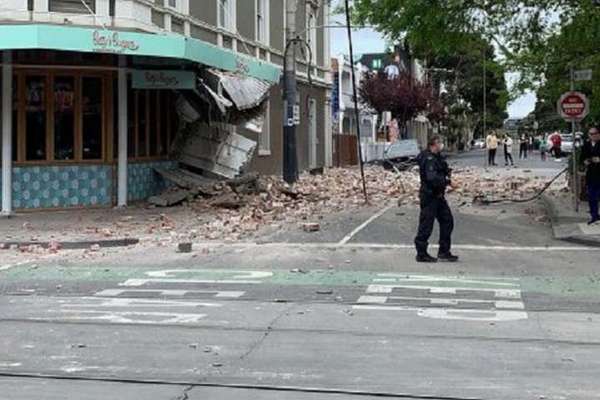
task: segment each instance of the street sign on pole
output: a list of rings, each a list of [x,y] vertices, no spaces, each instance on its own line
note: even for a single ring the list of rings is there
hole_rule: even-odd
[[[592,69],[587,69],[583,70],[577,70],[573,72],[573,76],[575,81],[588,81],[592,79]]]
[[[582,93],[574,91],[570,91],[563,94],[557,102],[557,109],[560,116],[567,121],[581,121],[589,114],[589,99]]]

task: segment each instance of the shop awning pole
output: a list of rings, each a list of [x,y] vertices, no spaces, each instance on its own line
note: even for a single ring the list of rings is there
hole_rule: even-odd
[[[2,157],[2,205],[1,214],[4,216],[10,216],[12,213],[12,124],[12,99],[13,85],[12,56],[11,51],[3,51],[2,80]]]
[[[127,120],[128,116],[127,65],[125,56],[120,56],[119,60],[118,83],[118,145],[118,191],[117,206],[122,207],[127,206],[127,196],[128,190],[127,185],[128,157],[128,125]]]

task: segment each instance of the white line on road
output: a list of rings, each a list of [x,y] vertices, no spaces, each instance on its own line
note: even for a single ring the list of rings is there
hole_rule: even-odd
[[[481,321],[511,321],[527,319],[528,317],[527,313],[523,311],[501,310],[503,311],[493,311],[470,309],[427,308],[400,306],[372,305],[355,305],[351,308],[355,310],[400,311],[408,311],[417,312],[418,316],[437,319],[456,320]]]
[[[341,241],[337,244],[341,246],[345,245],[357,234],[372,222],[378,218],[393,207],[393,205],[389,205],[376,213],[363,223],[356,228],[341,240]]]
[[[266,243],[251,243],[253,242],[241,243],[207,242],[199,242],[197,246],[208,248],[228,248],[245,250],[252,249],[298,249],[302,250],[309,249],[338,249],[342,248],[351,249],[362,249],[366,250],[370,249],[387,250],[414,250],[414,244],[389,244],[367,243],[347,243],[343,245],[339,243]],[[600,247],[582,246],[524,246],[502,245],[486,245],[464,244],[455,244],[452,249],[462,250],[485,251],[512,251],[535,252],[600,252]],[[429,246],[434,249],[439,246],[436,245]]]
[[[358,304],[386,304],[388,299],[404,301],[427,301],[432,305],[447,305],[456,306],[463,303],[493,304],[496,309],[517,309],[524,310],[524,303],[520,301],[513,301],[501,300],[497,301],[493,300],[471,299],[451,298],[435,298],[421,297],[399,296],[361,296],[357,301]]]
[[[98,297],[117,297],[127,293],[155,293],[159,296],[183,297],[189,294],[212,294],[217,298],[238,298],[244,295],[245,291],[227,291],[205,290],[175,290],[153,289],[106,289],[94,294]]]
[[[472,291],[493,292],[497,298],[507,298],[512,299],[521,297],[521,291],[517,289],[502,289],[494,288],[472,287],[440,287],[421,285],[382,285],[374,284],[367,287],[366,293],[383,293],[387,294],[392,293],[393,289],[397,288],[404,289],[428,290],[431,294],[456,294],[456,290],[467,291]]]

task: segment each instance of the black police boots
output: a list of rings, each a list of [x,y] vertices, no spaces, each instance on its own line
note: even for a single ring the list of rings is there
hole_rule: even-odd
[[[433,257],[427,253],[421,253],[423,254],[419,254],[416,256],[416,260],[417,262],[426,263],[433,263],[437,262],[437,258]]]
[[[441,262],[457,262],[459,259],[459,257],[452,254],[453,253],[447,252],[449,253],[442,253],[438,254],[438,260]]]

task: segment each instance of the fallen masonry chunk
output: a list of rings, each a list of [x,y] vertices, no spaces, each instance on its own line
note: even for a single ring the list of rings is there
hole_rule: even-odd
[[[188,242],[184,242],[186,243],[179,243],[178,246],[178,251],[182,253],[190,253],[192,250],[192,243]]]
[[[303,226],[303,230],[306,232],[316,232],[320,230],[320,224],[318,223],[304,223]]]
[[[329,289],[320,289],[322,290],[317,290],[316,292],[317,294],[321,294],[326,295],[333,294],[333,290]]]

